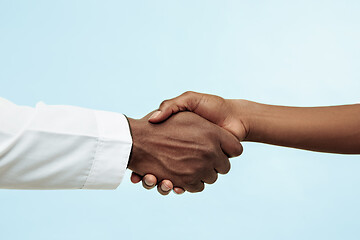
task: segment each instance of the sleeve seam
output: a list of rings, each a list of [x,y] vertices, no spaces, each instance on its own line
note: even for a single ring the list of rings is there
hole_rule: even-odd
[[[92,155],[91,162],[91,166],[89,172],[81,189],[84,189],[85,186],[87,186],[89,181],[91,181],[91,177],[93,174],[94,169],[95,165],[95,163],[97,160],[96,155],[97,157],[97,152],[99,151],[100,145],[100,131],[99,120],[95,112],[93,111],[94,118],[96,122],[97,134],[96,142],[96,146]]]
[[[96,146],[93,152],[91,160],[91,166],[88,174],[83,185],[82,185],[81,189],[85,189],[83,188],[88,184],[89,178],[91,178],[92,173],[93,174],[97,159],[96,157],[98,152],[100,148],[101,142],[99,138],[96,138]]]

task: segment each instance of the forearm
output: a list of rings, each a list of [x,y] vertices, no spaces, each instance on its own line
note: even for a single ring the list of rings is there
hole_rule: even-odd
[[[244,141],[258,142],[309,150],[324,152],[339,153],[356,154],[360,154],[360,104],[328,107],[291,107],[267,105],[237,99],[239,107],[239,119],[243,119],[245,125],[249,131]]]

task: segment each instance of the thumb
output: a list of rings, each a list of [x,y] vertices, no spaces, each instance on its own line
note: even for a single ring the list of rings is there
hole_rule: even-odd
[[[177,111],[173,112],[170,108],[166,108],[164,109],[160,109],[156,111],[150,116],[149,121],[149,122],[154,123],[159,123],[166,120],[167,119],[174,113],[178,112]]]
[[[171,115],[181,111],[194,111],[199,102],[201,98],[201,95],[197,93],[193,92],[186,92],[181,95],[175,98],[163,101],[160,105],[159,109],[155,112],[153,113],[149,119],[149,122],[154,123],[158,123],[164,121],[170,117]]]

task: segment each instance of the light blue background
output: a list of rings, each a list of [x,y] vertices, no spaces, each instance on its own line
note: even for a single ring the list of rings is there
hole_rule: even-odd
[[[175,96],[187,90],[192,90],[220,95],[226,98],[242,98],[272,104],[306,106],[345,104],[359,102],[360,78],[360,1],[226,1],[194,0],[172,1],[10,1],[0,0],[0,95],[16,103],[33,106],[40,100],[50,104],[66,104],[125,113],[132,117],[140,117],[157,107],[162,100]],[[207,239],[360,239],[360,233],[360,157],[315,153],[246,142],[244,155],[232,160],[232,170],[228,175],[220,177],[215,185],[207,186],[204,193],[162,196],[155,191],[144,191],[140,185],[130,184],[128,173],[120,187],[114,191],[0,191],[0,239]]]

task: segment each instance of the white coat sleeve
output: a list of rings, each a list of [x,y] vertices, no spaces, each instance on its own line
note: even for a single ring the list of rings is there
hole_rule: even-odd
[[[69,106],[56,105],[50,106],[43,103],[38,103],[35,108],[19,106],[0,98],[0,188],[13,189],[115,189],[120,184],[126,169],[132,145],[132,141],[129,127],[126,117],[121,114]]]

